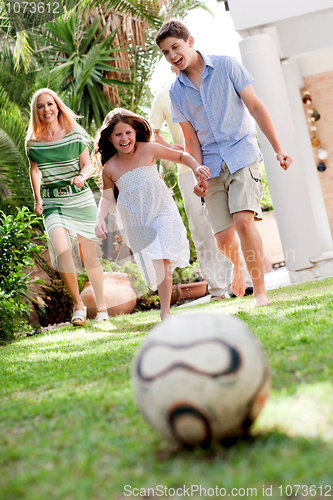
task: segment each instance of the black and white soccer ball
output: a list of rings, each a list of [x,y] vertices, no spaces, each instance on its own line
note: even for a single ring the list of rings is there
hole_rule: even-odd
[[[268,365],[263,351],[258,341],[245,323],[236,317],[205,313],[194,313],[173,316],[155,326],[136,354],[133,364],[132,379],[136,403],[152,426],[163,436],[171,441],[190,446],[208,446],[211,441],[220,441],[245,434],[262,409],[269,394],[270,382]]]

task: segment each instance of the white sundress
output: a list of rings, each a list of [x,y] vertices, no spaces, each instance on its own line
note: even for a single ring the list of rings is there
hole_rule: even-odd
[[[125,173],[115,183],[119,190],[119,194],[117,202],[117,220],[119,229],[126,244],[131,248],[140,271],[144,279],[151,290],[156,290],[158,285],[152,260],[167,259],[171,261],[172,270],[178,267],[185,267],[189,265],[190,250],[185,228],[177,207],[168,188],[159,176],[156,165],[139,167]]]

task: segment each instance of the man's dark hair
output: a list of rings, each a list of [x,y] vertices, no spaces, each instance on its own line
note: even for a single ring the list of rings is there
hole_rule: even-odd
[[[169,37],[173,37],[187,41],[190,35],[190,33],[188,29],[182,22],[175,19],[170,19],[169,21],[165,22],[159,30],[155,38],[155,41],[158,46],[160,46],[160,43],[165,39]]]

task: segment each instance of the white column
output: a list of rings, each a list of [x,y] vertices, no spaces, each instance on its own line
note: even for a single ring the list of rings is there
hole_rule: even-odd
[[[311,204],[322,252],[333,251],[333,246],[332,237],[323,195],[321,188],[308,130],[308,126],[304,112],[299,90],[300,74],[300,68],[297,72],[298,67],[286,61],[281,65],[287,92],[295,130],[297,130],[296,138],[298,145],[298,149],[304,176],[307,184]]]
[[[287,172],[282,169],[276,159],[274,151],[266,138],[257,126],[258,138],[265,162],[266,172],[287,267],[288,271],[296,271],[314,266],[309,260],[318,257],[322,253],[311,202],[306,181],[299,154],[295,131],[278,53],[271,34],[262,34],[244,39],[240,43],[240,47],[243,63],[254,79],[253,87],[260,100],[264,102],[273,120],[282,148],[293,157],[293,163]]]

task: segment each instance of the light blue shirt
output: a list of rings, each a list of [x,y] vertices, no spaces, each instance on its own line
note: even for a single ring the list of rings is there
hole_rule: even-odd
[[[199,91],[191,82],[184,71],[180,71],[169,91],[171,101],[172,121],[179,123],[187,121],[191,123],[197,134],[201,147],[203,158],[203,164],[210,168],[211,177],[216,177],[220,174],[222,160],[226,163],[231,174],[253,162],[261,155],[248,111],[239,95],[240,91],[254,80],[237,59],[227,56],[201,54],[205,64]]]

